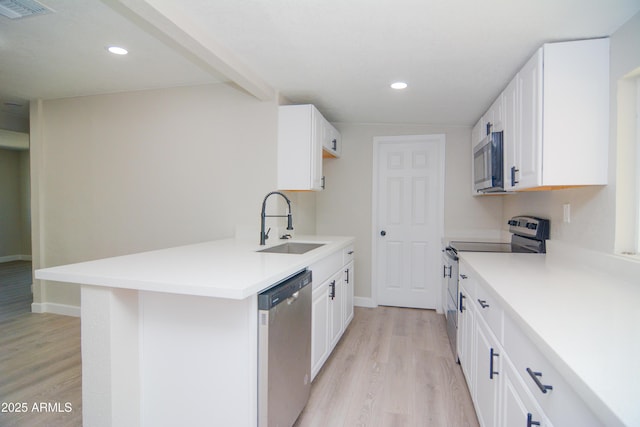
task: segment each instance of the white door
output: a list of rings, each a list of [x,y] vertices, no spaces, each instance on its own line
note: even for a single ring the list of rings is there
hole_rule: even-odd
[[[373,270],[377,304],[384,305],[434,309],[440,306],[440,250],[443,225],[444,161],[444,135],[418,135],[414,136],[384,137],[374,138],[373,246]]]

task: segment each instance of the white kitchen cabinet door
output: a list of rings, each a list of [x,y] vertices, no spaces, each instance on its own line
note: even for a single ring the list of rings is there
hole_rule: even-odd
[[[339,271],[329,279],[329,292],[328,296],[329,300],[330,326],[330,348],[333,349],[339,340],[344,330],[343,309],[343,300],[345,297],[345,290],[343,284],[343,280],[342,271]]]
[[[329,281],[325,281],[321,286],[313,290],[312,303],[312,352],[311,371],[312,381],[317,374],[330,353],[329,340],[330,303],[329,300]]]
[[[461,367],[465,375],[472,398],[475,400],[475,384],[472,382],[475,377],[474,373],[475,357],[475,318],[476,314],[469,293],[466,288],[460,286],[458,305],[459,303],[458,314],[458,330],[457,337],[458,355]]]
[[[323,157],[327,158],[335,158],[340,157],[341,153],[342,145],[341,135],[334,126],[329,123],[328,121],[324,120],[323,148]]]
[[[503,129],[504,159],[504,178],[505,190],[512,190],[516,184],[516,165],[521,165],[520,156],[520,129],[518,117],[519,108],[518,77],[516,76],[511,81],[503,93],[504,99],[504,119],[502,124]]]
[[[480,316],[476,316],[476,354],[475,381],[476,411],[480,425],[483,427],[492,427],[498,425],[498,409],[501,375],[501,360],[500,356],[501,350],[498,345],[496,340]]]
[[[472,134],[471,149],[473,150],[474,147],[481,141],[485,134],[483,130],[483,118],[480,118],[472,130]]]
[[[543,50],[541,47],[536,53],[525,65],[517,75],[519,98],[519,110],[517,120],[520,127],[518,146],[519,164],[514,165],[515,169],[515,188],[530,188],[542,185],[542,92]]]
[[[322,190],[324,186],[324,179],[322,173],[322,142],[325,132],[325,120],[316,108],[312,105],[288,105],[279,107],[278,130],[278,190]]]
[[[344,290],[343,305],[343,312],[344,328],[346,328],[353,318],[354,314],[354,289],[355,277],[354,262],[352,261],[345,266],[344,272],[343,283]]]

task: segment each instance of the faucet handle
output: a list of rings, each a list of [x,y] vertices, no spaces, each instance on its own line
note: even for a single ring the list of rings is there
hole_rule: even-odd
[[[271,228],[267,228],[269,229],[265,232],[264,238],[266,241],[269,237],[269,235]]]

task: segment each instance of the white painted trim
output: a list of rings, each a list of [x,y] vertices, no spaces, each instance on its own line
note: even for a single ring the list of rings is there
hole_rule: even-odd
[[[8,255],[10,256],[6,256],[0,257],[0,263],[16,261],[31,261],[33,256],[29,255]]]
[[[56,314],[76,317],[80,317],[81,311],[80,306],[73,306],[64,304],[50,303],[32,303],[31,308],[32,313],[51,313]]]
[[[372,308],[376,308],[378,306],[372,298],[368,297],[354,297],[354,305],[358,307]]]
[[[379,190],[378,185],[379,172],[378,167],[378,154],[380,145],[383,143],[395,142],[400,143],[418,141],[426,139],[433,140],[437,143],[440,161],[441,177],[439,189],[440,208],[438,223],[439,221],[439,237],[441,241],[444,236],[444,198],[446,170],[446,160],[445,156],[446,138],[446,134],[428,134],[424,135],[409,135],[395,136],[373,137],[372,202],[371,209],[372,215],[371,246],[372,250],[371,267],[371,290],[373,305],[377,306],[378,283],[377,276],[377,256],[378,246],[377,241],[378,231],[378,214],[377,210],[378,194]],[[436,292],[437,296],[436,307],[442,307],[441,296],[442,292]]]

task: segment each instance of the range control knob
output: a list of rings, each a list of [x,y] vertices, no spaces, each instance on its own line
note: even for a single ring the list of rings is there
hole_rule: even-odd
[[[512,219],[513,220],[509,220],[508,222],[508,225],[513,226],[515,226],[519,223],[517,221]]]
[[[535,223],[527,223],[526,228],[528,229],[535,230],[537,229],[537,225],[539,224]]]

